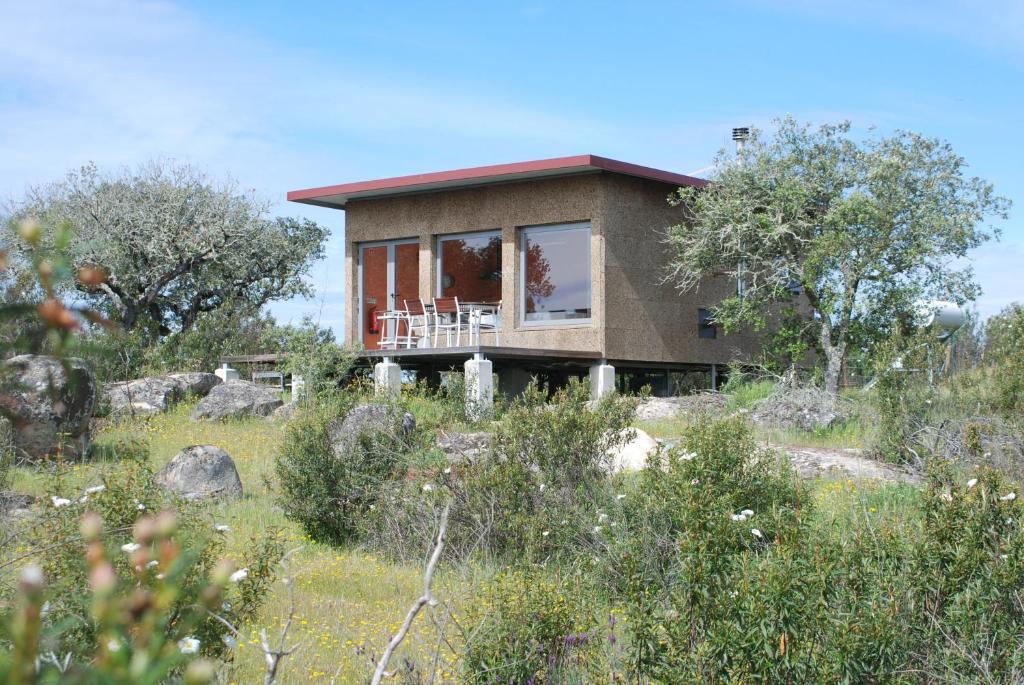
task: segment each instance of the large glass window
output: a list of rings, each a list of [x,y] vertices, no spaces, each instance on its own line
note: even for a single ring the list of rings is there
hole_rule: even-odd
[[[502,296],[501,233],[496,231],[492,232],[445,236],[438,238],[438,296],[443,297],[456,297],[463,302],[499,302]]]
[[[591,228],[589,222],[553,226],[526,228],[522,230],[520,284],[524,324],[563,323],[581,323],[591,319],[591,267],[590,248]]]

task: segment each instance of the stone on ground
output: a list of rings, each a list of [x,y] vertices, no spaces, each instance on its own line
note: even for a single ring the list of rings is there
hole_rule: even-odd
[[[158,485],[187,499],[242,495],[242,485],[234,462],[226,452],[218,447],[207,445],[198,445],[184,448],[165,466],[157,473],[155,478]]]
[[[784,450],[789,457],[798,475],[805,478],[838,477],[854,480],[875,480],[890,483],[900,482],[917,484],[921,482],[920,476],[911,470],[878,461],[865,456],[863,450],[852,448],[785,447]]]
[[[65,458],[80,459],[87,454],[90,443],[90,421],[95,403],[96,388],[93,376],[82,359],[66,359],[67,373],[60,359],[42,355],[19,355],[4,362],[11,374],[10,407],[14,436],[16,460],[20,462],[37,460],[60,451]]]
[[[292,402],[286,403],[274,410],[267,418],[269,421],[287,421],[291,420],[298,410],[300,404],[294,401]]]
[[[644,431],[636,428],[623,429],[623,432],[629,431],[633,434],[631,439],[626,442],[610,448],[607,454],[607,469],[610,476],[625,471],[630,472],[643,470],[647,465],[649,456],[657,455],[661,449],[661,445],[652,437]]]
[[[484,456],[490,451],[493,440],[493,434],[486,432],[465,432],[447,431],[441,433],[437,440],[437,447],[442,451],[449,462],[458,463],[477,460]]]
[[[724,410],[727,402],[726,397],[717,393],[700,393],[692,395],[675,397],[650,397],[638,403],[636,411],[636,419],[644,421],[670,419],[705,412],[717,413]]]
[[[410,412],[400,412],[387,404],[371,403],[354,407],[341,421],[335,420],[329,430],[331,443],[336,455],[342,455],[352,449],[361,436],[385,435],[403,441],[409,437],[415,428],[416,420]]]
[[[198,372],[185,372],[112,383],[104,387],[104,398],[112,413],[118,415],[151,415],[166,412],[176,403],[188,396],[205,397],[211,389],[222,381],[212,373]]]
[[[267,416],[283,404],[277,393],[256,383],[242,380],[229,380],[214,387],[196,406],[191,417],[193,421],[208,419],[213,420],[251,416]]]
[[[27,494],[15,491],[0,491],[0,515],[18,515],[31,508],[34,503],[36,498]]]

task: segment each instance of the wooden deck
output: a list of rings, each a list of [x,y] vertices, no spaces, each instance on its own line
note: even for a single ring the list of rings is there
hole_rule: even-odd
[[[366,360],[374,360],[386,357],[394,359],[399,363],[404,360],[417,363],[428,362],[448,362],[468,359],[478,354],[492,360],[565,363],[588,363],[603,357],[598,351],[580,351],[480,345],[471,346],[403,349],[393,350],[363,350],[358,355]]]

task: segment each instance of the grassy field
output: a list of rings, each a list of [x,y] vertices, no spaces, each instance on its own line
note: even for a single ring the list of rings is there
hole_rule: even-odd
[[[193,423],[188,418],[191,406],[182,404],[169,413],[146,420],[105,423],[96,436],[100,447],[128,439],[142,439],[149,445],[153,466],[158,469],[186,445],[211,444],[225,449],[236,462],[246,494],[240,499],[212,504],[218,520],[231,527],[229,549],[237,551],[253,536],[269,531],[285,539],[286,549],[301,548],[291,561],[296,580],[296,612],[291,641],[302,643],[299,651],[285,662],[279,683],[331,682],[366,683],[372,660],[399,626],[414,599],[422,592],[422,565],[396,565],[357,549],[336,549],[307,540],[295,524],[287,520],[276,503],[273,488],[274,462],[282,436],[282,424],[255,419],[218,423]],[[832,479],[814,484],[816,524],[840,534],[852,525],[869,524],[912,529],[921,523],[907,513],[918,492],[913,487],[876,485]],[[433,683],[458,681],[458,631],[449,626],[442,641],[437,626],[448,616],[444,605],[437,606],[432,614],[422,613],[397,658],[409,657],[428,678],[436,671]],[[286,589],[280,582],[264,607],[260,619],[243,629],[249,641],[242,644],[225,670],[223,682],[242,683],[259,682],[263,667],[262,655],[255,646],[261,627],[267,627],[272,638],[287,616],[289,604]],[[473,592],[486,569],[442,569],[435,583],[435,594],[458,614],[458,608]],[[62,487],[70,494],[97,482],[101,471],[115,466],[101,459],[74,467]],[[39,495],[46,494],[47,478],[26,469],[17,469],[13,488]],[[641,427],[659,437],[677,437],[686,427],[684,420],[643,423]],[[430,403],[413,402],[413,409],[424,423],[432,425],[439,419]],[[775,444],[809,444],[816,436],[798,435],[786,440],[764,436]],[[840,434],[823,437],[828,444],[854,442],[850,436]]]

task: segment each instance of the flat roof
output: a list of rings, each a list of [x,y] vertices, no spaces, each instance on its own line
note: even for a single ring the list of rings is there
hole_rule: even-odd
[[[704,186],[708,181],[694,177],[587,154],[574,156],[411,175],[290,191],[286,197],[290,201],[341,209],[351,200],[435,191],[516,181],[599,172],[610,172],[657,181],[677,186]]]

